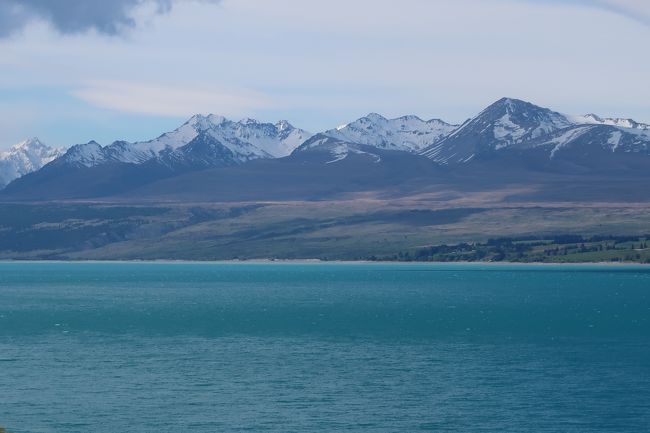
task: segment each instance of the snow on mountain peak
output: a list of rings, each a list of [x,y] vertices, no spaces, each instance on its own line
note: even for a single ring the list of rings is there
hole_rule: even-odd
[[[406,151],[415,153],[432,144],[455,129],[458,125],[451,125],[437,119],[430,121],[425,121],[414,115],[403,116],[395,119],[388,119],[376,113],[371,113],[354,121],[324,132],[325,135],[347,142],[368,145],[383,149]]]
[[[512,113],[523,109],[524,110],[533,107],[538,107],[532,104],[522,100],[508,97],[503,97],[487,107],[484,111],[479,113],[479,117],[483,112],[492,111],[499,110],[505,113]]]
[[[146,142],[134,143],[133,147],[134,151],[130,158],[123,158],[123,162],[137,162],[143,159],[152,159],[165,149],[176,150],[188,144],[200,134],[205,133],[225,147],[233,156],[235,162],[244,162],[252,159],[287,156],[297,147],[311,136],[310,132],[295,128],[285,119],[274,124],[264,123],[252,118],[245,118],[237,122],[229,120],[222,116],[211,114],[207,116],[196,115],[180,127],[175,130],[162,135],[156,139]]]
[[[565,116],[546,108],[540,107],[525,101],[511,98],[502,98],[483,110],[475,117],[464,123],[450,134],[423,151],[424,155],[440,164],[461,163],[472,160],[476,155],[518,146],[527,141],[570,127],[574,124]]]
[[[591,121],[596,123],[600,123],[603,122],[603,119],[597,115],[592,113],[590,113],[583,116],[583,120],[587,121]]]
[[[320,133],[315,135],[301,145],[293,155],[319,155],[318,159],[325,164],[332,164],[337,163],[346,159],[351,155],[361,155],[372,160],[372,162],[377,163],[381,162],[382,158],[379,154],[372,151],[372,147],[358,143],[347,142],[334,137],[329,136],[323,133]]]
[[[40,148],[45,146],[37,137],[33,137],[23,141],[12,146],[11,149],[12,150],[16,151],[22,149],[27,149]]]
[[[107,158],[105,154],[104,149],[100,144],[93,140],[92,140],[84,144],[78,144],[71,146],[63,156],[55,161],[54,162],[58,164],[66,164],[78,167],[91,167],[106,162]]]
[[[360,119],[367,120],[374,122],[384,122],[388,120],[388,119],[377,113],[373,112],[368,114],[364,117]]]
[[[281,132],[294,129],[294,128],[289,121],[285,120],[281,120],[277,122],[276,122],[275,126],[277,130]]]
[[[215,114],[196,114],[173,131],[167,132],[152,140],[133,143],[118,141],[104,147],[93,141],[72,147],[53,163],[78,167],[88,167],[111,163],[141,164],[151,160],[171,167],[175,163],[189,168],[198,161],[204,167],[238,164],[256,159],[285,157],[300,147],[305,149],[324,148],[332,158],[332,163],[341,160],[350,154],[373,153],[372,147],[383,150],[408,152],[421,154],[440,164],[465,163],[481,156],[508,149],[519,151],[538,146],[551,149],[550,156],[560,155],[578,145],[591,146],[597,144],[614,152],[645,152],[650,146],[650,126],[630,119],[604,118],[591,114],[580,116],[568,116],[515,98],[501,98],[461,125],[453,125],[438,119],[424,120],[414,114],[391,119],[376,113],[370,113],[354,121],[315,135],[291,125],[286,119],[270,124],[250,118],[233,121]],[[38,169],[61,154],[61,150],[49,148],[34,138],[11,147],[8,152],[0,153],[0,185],[22,174]],[[7,168],[11,159],[14,168]]]
[[[227,121],[225,117],[213,114],[204,115],[200,114],[197,114],[193,116],[183,125],[180,127],[187,125],[191,126],[200,131],[208,129],[215,126],[215,125],[219,125]]]
[[[526,139],[533,139],[548,133],[571,126],[571,121],[565,116],[546,108],[540,107],[528,102],[511,98],[502,98],[482,112],[476,119],[480,119],[481,122],[492,123],[492,132],[496,142],[494,148],[506,147]]]
[[[63,150],[43,144],[38,138],[33,137],[12,146],[8,151],[0,152],[0,189],[13,180],[24,175],[37,170],[63,154]]]
[[[595,114],[591,113],[581,116],[570,116],[571,120],[576,123],[583,124],[587,124],[606,125],[632,129],[645,130],[650,131],[650,124],[644,124],[628,118],[603,118]]]
[[[270,158],[287,156],[303,142],[313,135],[306,131],[295,128],[287,121],[280,121],[275,124],[265,123],[249,118],[234,122],[222,116],[212,114],[206,115],[196,114],[175,130],[167,132],[152,140],[133,143],[119,141],[104,147],[94,142],[71,147],[62,160],[74,166],[84,166],[88,167],[113,162],[138,164],[157,159],[168,159],[170,154],[177,152],[174,157],[183,158],[182,149],[200,136],[213,144],[205,147],[196,146],[192,147],[193,152],[219,151],[219,156],[230,159],[224,163],[239,163],[260,158]],[[202,157],[194,155],[197,159],[214,160],[214,155]]]
[[[403,115],[405,116],[398,117],[397,120],[400,120],[406,122],[413,121],[418,122],[422,122],[422,119],[419,117],[415,115]],[[437,119],[431,119],[432,121],[435,120],[439,120]]]
[[[238,123],[245,125],[257,125],[261,123],[257,120],[252,118],[246,117],[245,117]]]
[[[582,116],[569,116],[523,101],[510,98],[502,98],[491,105],[443,139],[423,151],[422,154],[440,164],[464,163],[482,155],[491,154],[497,151],[513,149],[527,149],[537,147],[550,148],[549,155],[551,159],[568,149],[583,145],[585,153],[596,152],[600,147],[615,152],[639,152],[648,149],[650,142],[650,128],[629,119],[606,119],[593,114]]]

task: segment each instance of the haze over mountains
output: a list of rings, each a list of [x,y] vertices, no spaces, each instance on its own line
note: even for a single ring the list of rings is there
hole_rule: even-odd
[[[443,184],[457,188],[485,188],[493,184],[545,184],[570,177],[575,184],[588,180],[587,190],[624,182],[632,183],[647,178],[650,167],[650,126],[630,119],[602,118],[593,114],[578,116],[565,115],[517,99],[503,98],[459,126],[436,119],[426,121],[410,115],[390,120],[374,113],[350,123],[314,135],[283,121],[272,124],[249,119],[236,122],[214,115],[195,115],[177,129],[145,142],[118,141],[104,147],[95,142],[74,145],[65,152],[45,146],[36,139],[20,144],[0,156],[0,187],[10,182],[0,195],[5,200],[93,199],[107,198],[128,199],[203,200],[318,199],[360,192],[403,195],[415,193]],[[599,197],[612,199],[619,193],[613,191]]]

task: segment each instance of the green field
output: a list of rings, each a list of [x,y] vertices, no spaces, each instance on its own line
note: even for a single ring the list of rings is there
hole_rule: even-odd
[[[379,257],[371,256],[369,260],[420,261],[434,261],[438,262],[457,261],[521,262],[564,263],[605,262],[623,262],[650,263],[650,234],[642,237],[628,236],[570,236],[565,235],[546,238],[509,238],[491,239],[484,243],[464,243],[452,245],[439,245],[400,252],[396,255]]]

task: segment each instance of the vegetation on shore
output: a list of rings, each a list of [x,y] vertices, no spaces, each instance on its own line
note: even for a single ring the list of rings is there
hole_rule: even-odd
[[[538,236],[521,237],[508,237],[491,239],[483,243],[461,243],[453,245],[437,245],[398,253],[394,255],[381,257],[371,256],[370,260],[380,261],[451,262],[457,261],[514,262],[569,263],[594,262],[625,262],[650,263],[650,235],[640,236],[629,236],[601,235],[588,237],[577,235]]]

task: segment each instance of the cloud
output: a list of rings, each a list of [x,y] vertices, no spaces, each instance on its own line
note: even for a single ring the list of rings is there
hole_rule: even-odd
[[[632,19],[634,19],[647,25],[650,25],[650,2],[647,0],[598,0],[594,2],[598,6],[608,9],[626,16]]]
[[[0,37],[6,37],[19,31],[33,21],[44,21],[48,23],[57,31],[64,34],[83,33],[92,30],[108,35],[116,35],[136,26],[135,11],[140,8],[147,8],[155,14],[162,14],[170,11],[174,2],[179,2],[184,0],[1,0],[0,5]],[[217,0],[208,0],[215,3]]]
[[[515,96],[567,113],[595,112],[604,116],[630,117],[647,122],[650,118],[649,56],[642,54],[650,34],[650,27],[631,20],[622,12],[592,0],[264,0],[222,0],[218,6],[194,0],[171,0],[172,12],[156,15],[158,3],[152,0],[143,0],[127,12],[137,27],[120,37],[107,37],[93,28],[81,37],[53,37],[54,25],[29,24],[22,36],[0,39],[0,139],[8,144],[36,134],[46,141],[61,145],[89,140],[144,139],[176,126],[177,121],[198,112],[274,120],[282,117],[310,130],[323,130],[375,111],[393,117],[409,114],[461,122],[503,95]],[[614,2],[639,19],[647,1],[599,0]],[[0,0],[5,13],[12,0]]]
[[[196,113],[217,113],[230,116],[242,116],[253,111],[271,107],[270,101],[262,95],[248,90],[240,90],[236,91],[202,87],[203,88],[175,87],[139,82],[97,80],[92,82],[80,89],[73,92],[73,96],[97,107],[131,113],[178,117],[184,117]]]
[[[650,1],[646,0],[540,0],[544,2],[566,5],[580,5],[594,8],[603,9],[616,14],[621,15],[645,25],[650,26]]]

